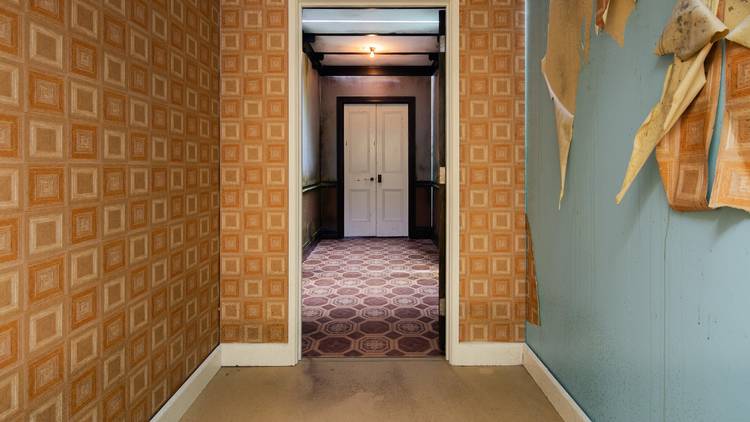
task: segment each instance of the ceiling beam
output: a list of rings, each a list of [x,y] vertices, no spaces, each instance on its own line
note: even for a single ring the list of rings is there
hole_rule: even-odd
[[[314,35],[303,34],[303,52],[306,54],[315,70],[320,71],[321,67],[322,67],[321,62],[324,56],[321,54],[315,52],[311,44],[316,40]]]
[[[430,66],[324,66],[317,70],[321,76],[433,76],[438,66],[434,65]]]
[[[437,52],[378,52],[377,50],[373,53],[377,56],[392,56],[415,55],[426,55],[430,56],[439,53]],[[370,52],[316,52],[316,54],[323,55],[362,55],[369,56]]]

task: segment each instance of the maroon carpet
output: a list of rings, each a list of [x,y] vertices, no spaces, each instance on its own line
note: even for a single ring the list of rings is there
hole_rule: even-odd
[[[337,240],[322,240],[303,263],[302,319],[303,342],[303,355],[309,357],[388,357],[419,357],[440,355],[438,332],[438,283],[439,259],[437,249],[430,240],[412,240],[401,238],[358,238]]]

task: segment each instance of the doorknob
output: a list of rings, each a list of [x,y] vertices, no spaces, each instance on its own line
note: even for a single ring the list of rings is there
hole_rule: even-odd
[[[374,177],[370,177],[370,181],[374,181]]]
[[[382,175],[380,174],[378,174],[378,183],[382,183]]]

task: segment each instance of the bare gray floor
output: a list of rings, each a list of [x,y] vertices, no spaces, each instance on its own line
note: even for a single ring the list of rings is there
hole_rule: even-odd
[[[510,421],[514,422],[535,421],[563,421],[523,367],[453,367],[441,359],[355,359],[305,359],[295,367],[273,368],[221,368],[182,419],[186,422],[279,421],[376,421],[383,422],[412,421]]]

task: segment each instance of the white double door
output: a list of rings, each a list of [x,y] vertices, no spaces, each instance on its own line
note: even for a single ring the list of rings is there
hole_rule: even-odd
[[[344,206],[345,236],[376,236],[381,237],[408,236],[408,157],[408,104],[346,104],[344,108],[344,163],[345,189]]]

